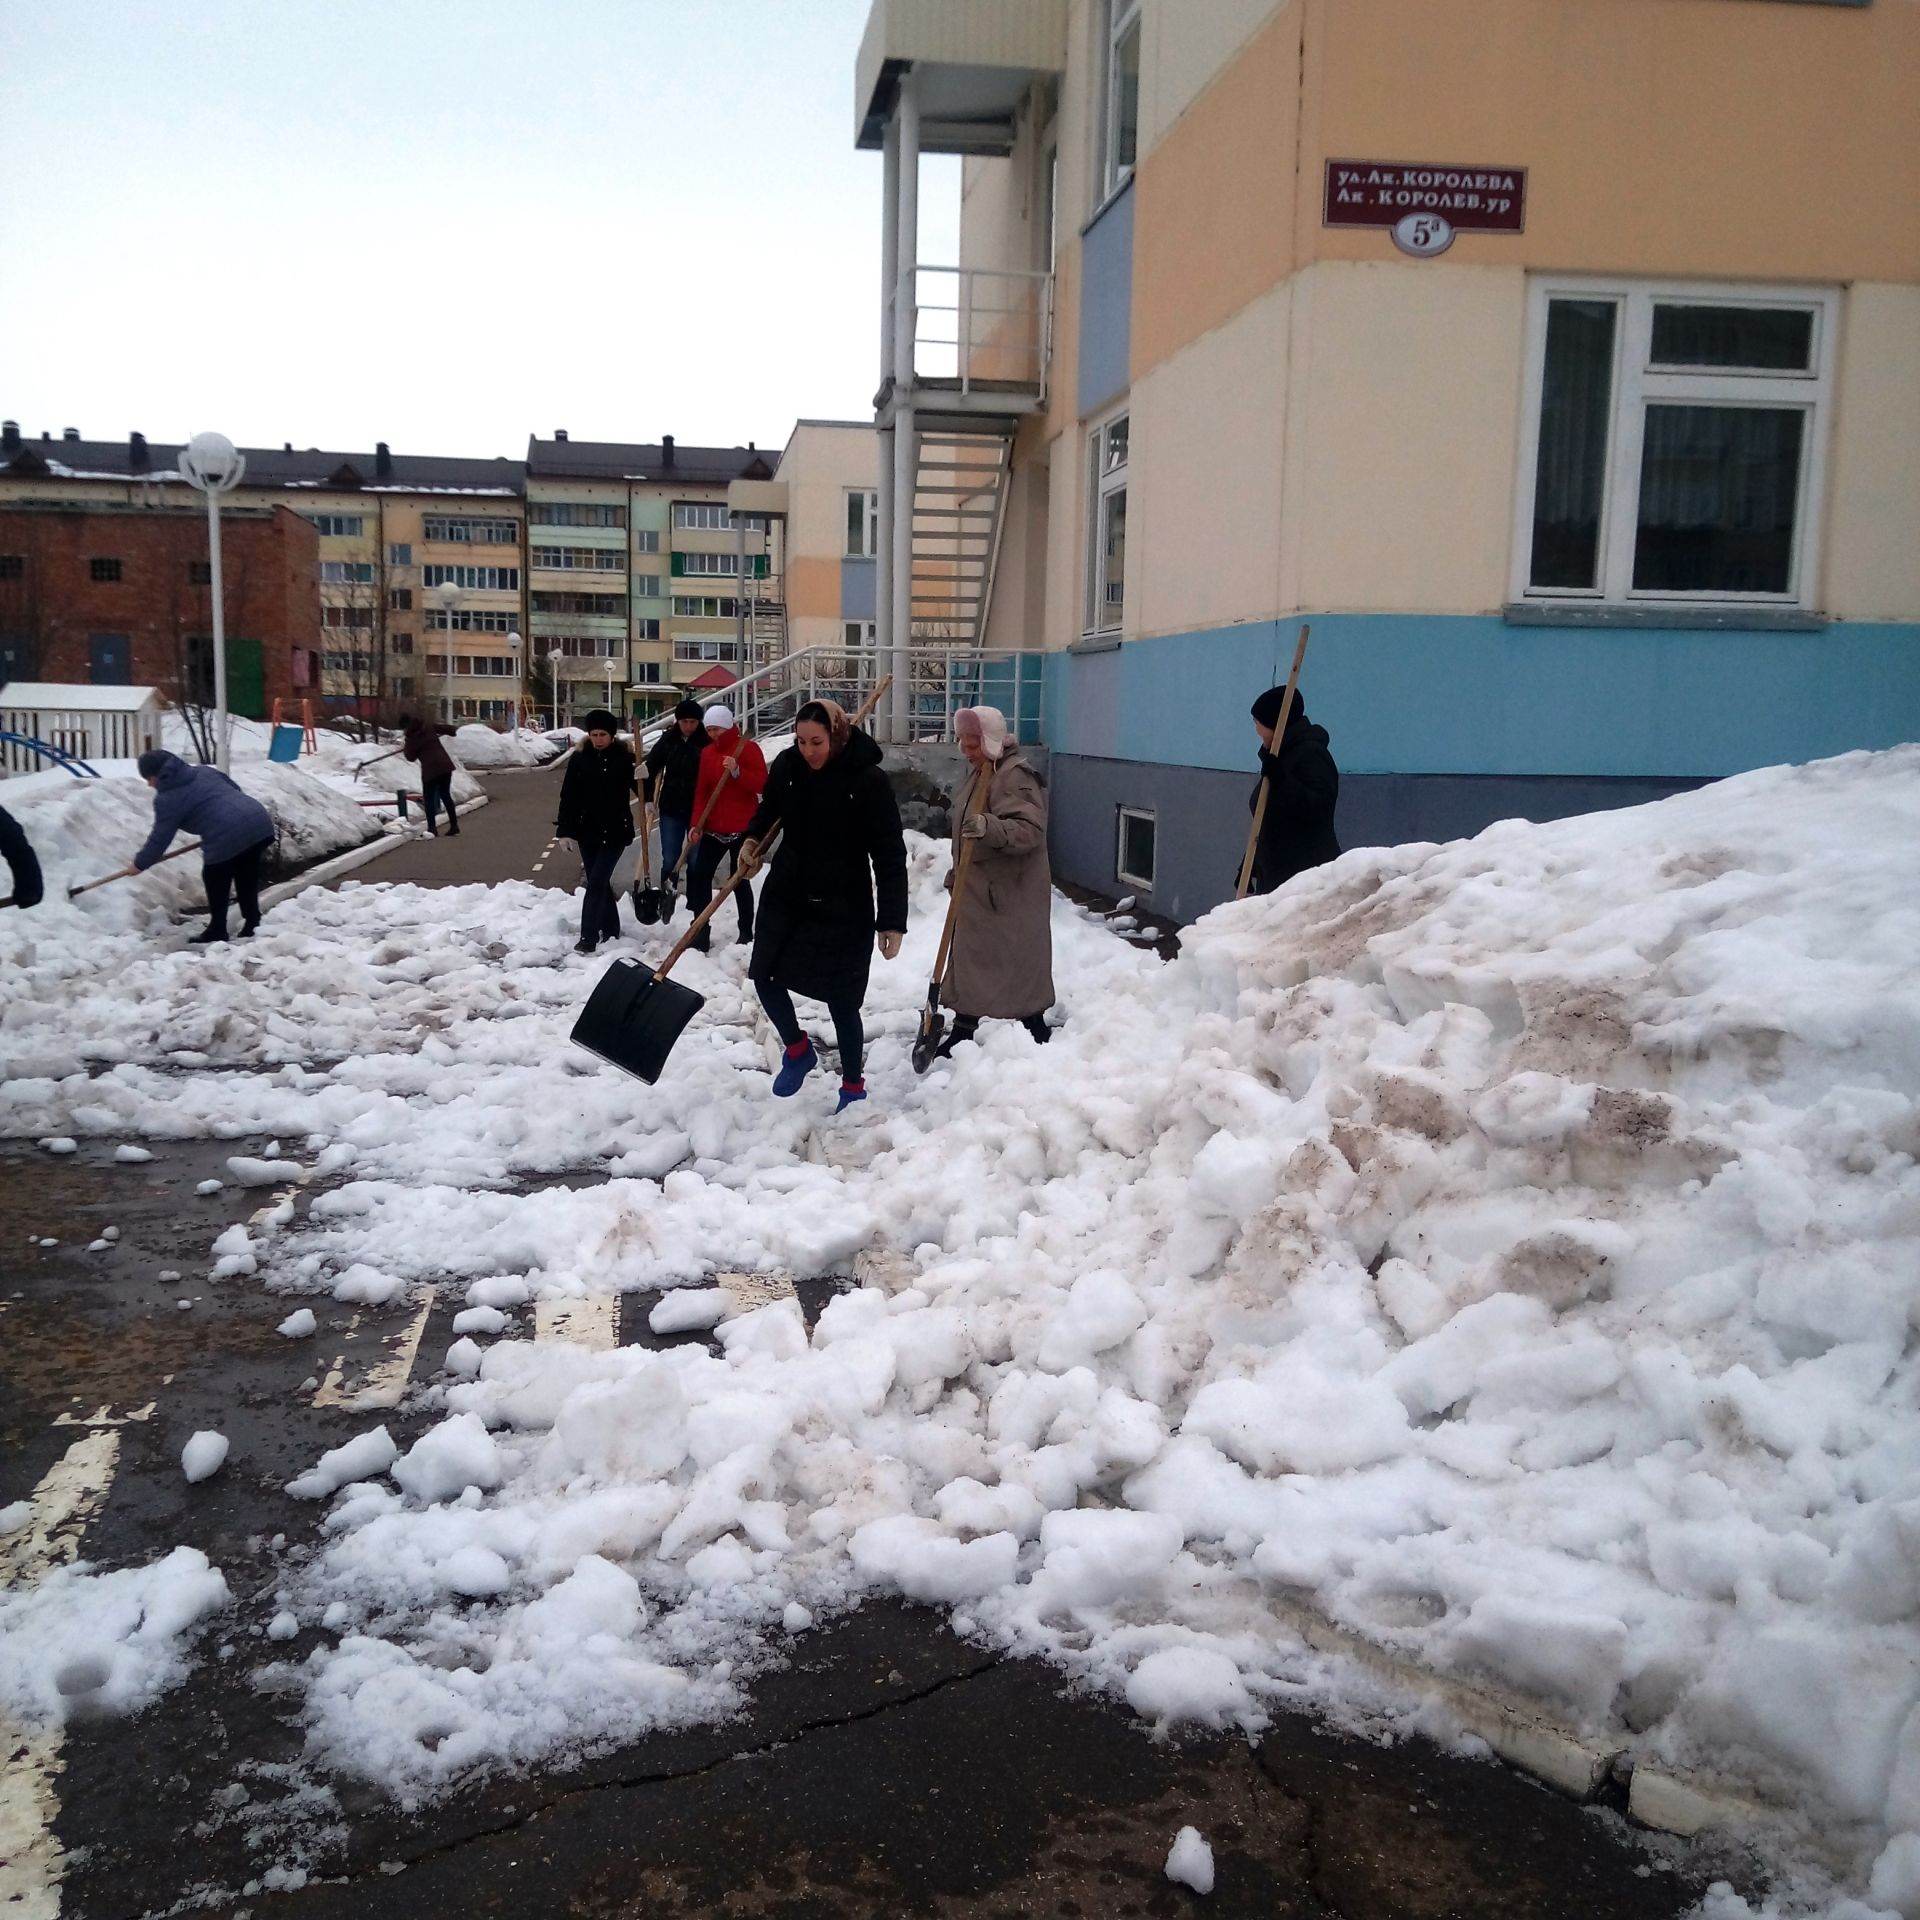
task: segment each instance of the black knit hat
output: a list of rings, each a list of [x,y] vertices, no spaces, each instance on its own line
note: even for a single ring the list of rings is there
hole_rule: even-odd
[[[603,730],[616,735],[620,726],[616,716],[608,710],[602,708],[589,711],[584,717],[581,723],[585,730],[589,732]]]
[[[1253,702],[1250,711],[1255,721],[1263,727],[1277,728],[1286,692],[1285,685],[1270,687]],[[1304,698],[1296,685],[1289,726],[1305,720]]]
[[[675,720],[690,718],[697,722],[702,719],[703,709],[698,701],[691,699],[684,699],[675,707]]]

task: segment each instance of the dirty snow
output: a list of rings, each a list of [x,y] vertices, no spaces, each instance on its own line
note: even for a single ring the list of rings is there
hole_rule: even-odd
[[[337,1632],[298,1666],[313,1761],[408,1792],[731,1711],[778,1639],[879,1589],[963,1610],[972,1636],[1054,1659],[1159,1724],[1254,1728],[1287,1703],[1383,1714],[1391,1702],[1282,1624],[1302,1606],[1410,1664],[1514,1697],[1627,1757],[1778,1806],[1777,1856],[1826,1861],[1854,1891],[1910,1909],[1920,1837],[1920,1451],[1912,1320],[1920,1212],[1920,749],[1748,775],[1653,807],[1348,856],[1270,898],[1219,909],[1166,966],[1062,901],[1054,919],[1065,1023],[1044,1051],[1007,1026],[916,1080],[906,1058],[936,936],[946,849],[913,842],[914,926],[902,961],[873,968],[868,1110],[833,1120],[830,1076],[789,1103],[767,1099],[774,1044],[729,942],[679,970],[709,1001],[652,1090],[566,1047],[565,1032],[599,965],[571,959],[567,901],[531,888],[346,887],[288,902],[246,954],[168,955],[123,942],[110,973],[13,925],[0,934],[0,1109],[20,1137],[282,1137],[324,1186],[304,1221],[257,1224],[229,1271],[285,1294],[335,1293],[356,1271],[505,1312],[524,1300],[686,1287],[722,1270],[844,1274],[865,1249],[901,1256],[898,1278],[835,1298],[810,1333],[792,1302],[729,1318],[712,1343],[609,1351],[463,1330],[428,1397],[441,1420],[405,1453],[379,1428],[294,1483],[332,1507],[293,1606]],[[526,1177],[613,1168],[604,1185],[524,1189]],[[656,956],[674,936],[648,928],[626,949]]]

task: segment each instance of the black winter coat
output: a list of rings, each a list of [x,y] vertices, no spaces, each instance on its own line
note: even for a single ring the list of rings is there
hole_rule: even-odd
[[[603,750],[587,745],[575,749],[568,762],[563,779],[556,829],[556,836],[599,844],[627,844],[636,836],[630,803],[637,789],[636,766],[631,749],[623,742],[616,740]]]
[[[454,771],[454,761],[440,741],[444,738],[452,738],[456,730],[452,727],[435,723],[416,722],[405,730],[403,758],[418,763],[424,781],[449,778]]]
[[[701,755],[710,739],[703,725],[697,725],[690,736],[682,736],[677,722],[655,742],[646,759],[647,795],[662,816],[691,821],[695,810],[695,787]]]
[[[881,765],[881,750],[867,734],[855,730],[843,750],[816,773],[793,747],[777,756],[748,836],[761,840],[777,820],[782,829],[759,900],[750,977],[833,1003],[862,997],[866,991],[875,929],[905,932],[908,894],[904,838],[898,807]]]
[[[1339,781],[1337,768],[1329,750],[1329,734],[1296,707],[1276,752],[1260,749],[1261,773],[1270,790],[1254,862],[1250,893],[1270,893],[1298,873],[1337,858],[1342,853],[1333,828]],[[1256,805],[1260,789],[1257,785],[1248,805]]]
[[[24,831],[4,808],[0,808],[0,857],[4,859],[12,875],[12,904],[21,908],[33,907],[44,898],[44,885],[40,865]]]

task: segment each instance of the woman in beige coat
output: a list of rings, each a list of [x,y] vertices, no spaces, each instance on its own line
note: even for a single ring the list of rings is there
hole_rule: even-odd
[[[982,1018],[1017,1018],[1038,1043],[1051,1038],[1044,1015],[1055,998],[1051,969],[1051,881],[1047,850],[1047,803],[1044,782],[1009,739],[1004,715],[992,707],[963,709],[956,717],[956,734],[969,770],[953,796],[955,871],[962,851],[970,843],[973,852],[958,910],[942,1001],[958,1015],[940,1054],[973,1037]],[[984,808],[974,810],[974,797],[983,766],[992,768]]]

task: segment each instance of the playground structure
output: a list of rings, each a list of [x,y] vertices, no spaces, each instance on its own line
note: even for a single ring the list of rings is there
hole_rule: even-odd
[[[0,778],[31,772],[50,762],[80,777],[98,777],[92,761],[131,759],[162,744],[161,727],[165,703],[156,688],[132,686],[101,686],[15,681],[0,687]]]

